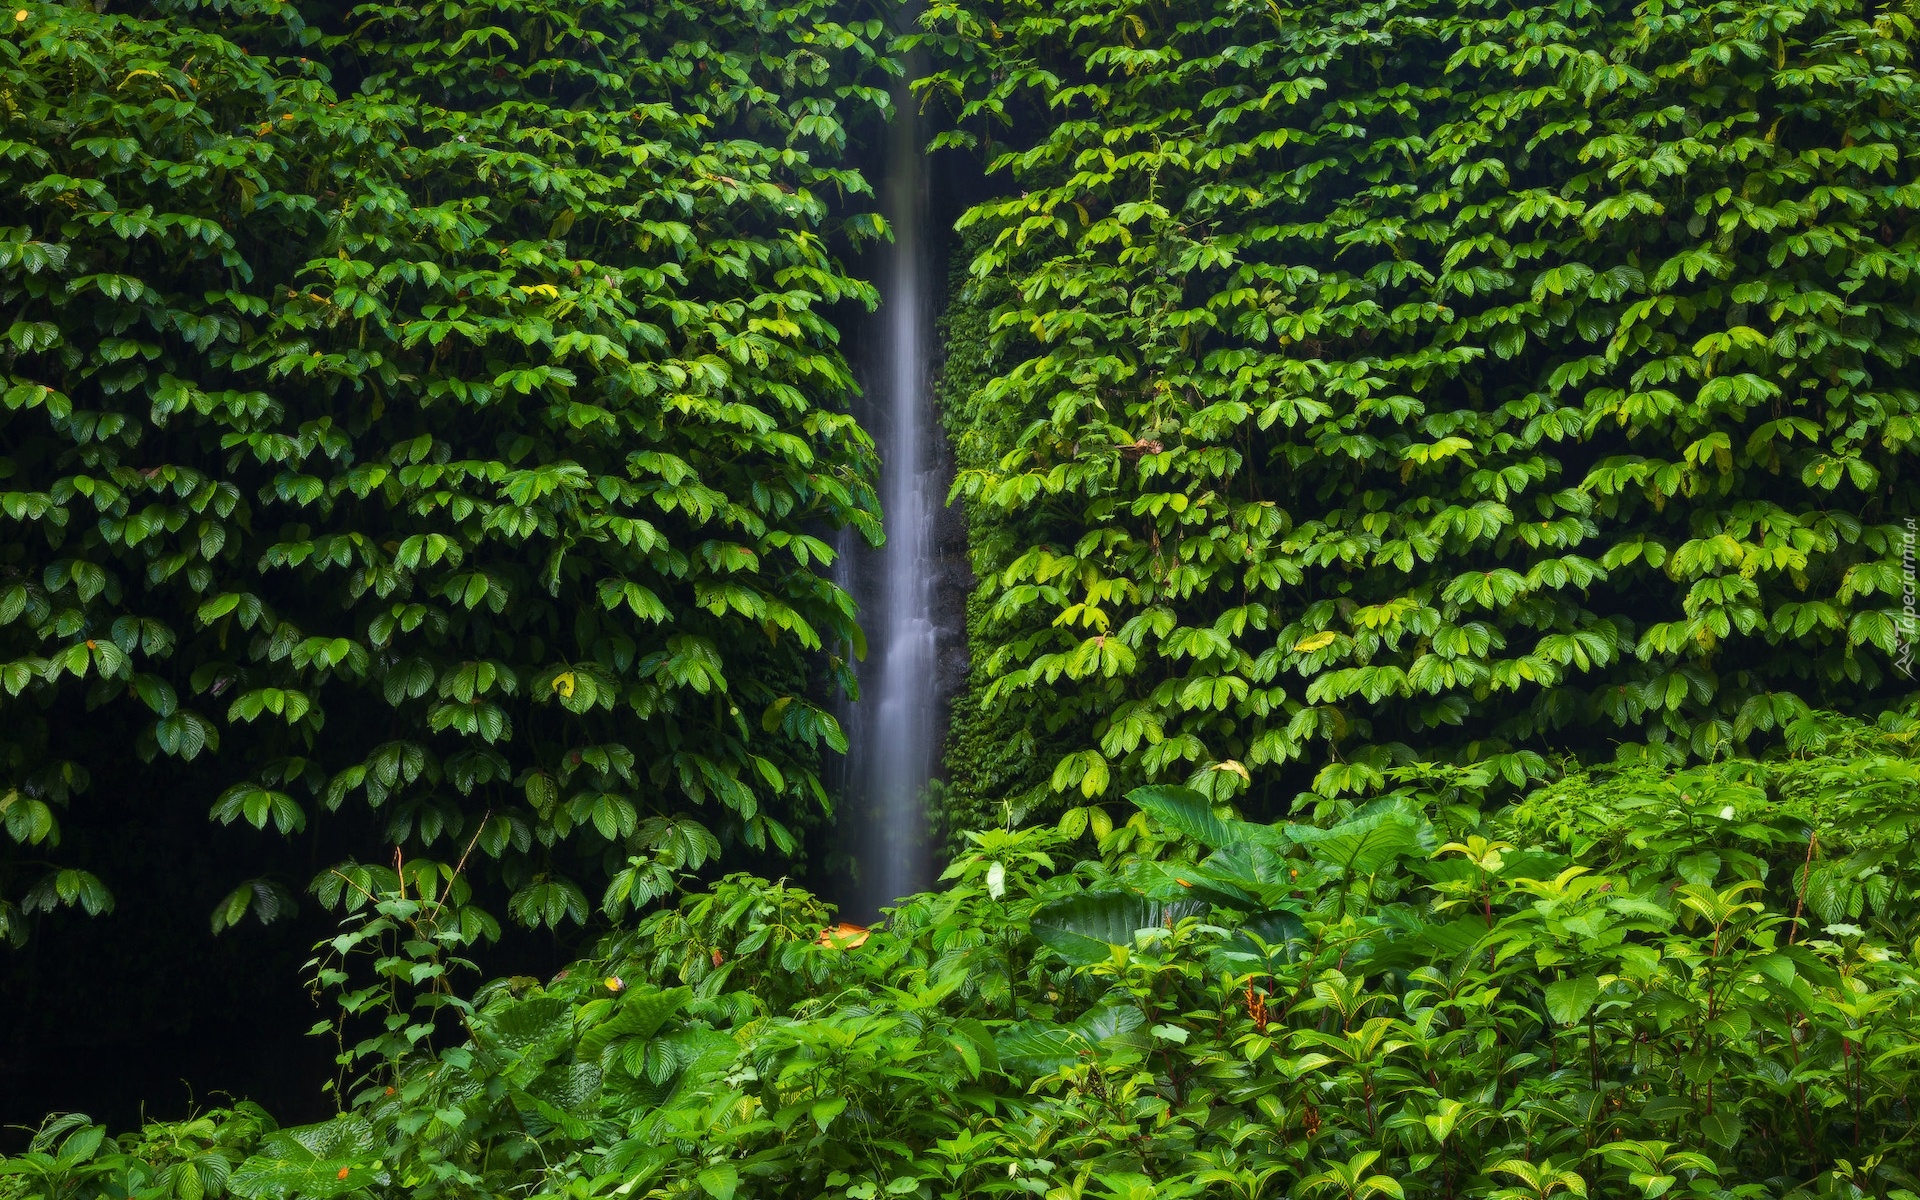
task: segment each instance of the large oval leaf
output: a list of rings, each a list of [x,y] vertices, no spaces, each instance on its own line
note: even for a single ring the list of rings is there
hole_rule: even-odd
[[[1206,914],[1209,905],[1202,901],[1160,901],[1129,893],[1089,893],[1046,904],[1034,914],[1030,926],[1037,939],[1077,966],[1106,961],[1112,954],[1113,946],[1132,946],[1136,930],[1155,928],[1170,928],[1186,917]]]
[[[1311,826],[1289,826],[1286,833],[1318,860],[1343,869],[1351,876],[1371,875],[1400,858],[1413,853],[1420,848],[1418,817],[1402,809],[1390,808],[1360,814],[1325,831]]]
[[[1011,1072],[1046,1074],[1059,1070],[1093,1053],[1107,1039],[1124,1037],[1142,1028],[1146,1022],[1144,1014],[1130,1003],[1105,1003],[1088,1010],[1069,1026],[1040,1021],[1022,1022],[1002,1029],[994,1036],[994,1046],[1003,1068]]]
[[[994,1038],[996,1052],[1003,1068],[1012,1072],[1048,1074],[1072,1064],[1083,1054],[1091,1053],[1093,1046],[1079,1031],[1071,1027],[1042,1022],[1023,1022],[999,1031]]]
[[[1171,786],[1146,786],[1127,793],[1127,800],[1165,826],[1206,846],[1216,849],[1251,839],[1249,830],[1261,828],[1248,823],[1219,817],[1206,797],[1193,789]]]
[[[612,1017],[588,1030],[581,1037],[577,1053],[582,1061],[595,1061],[614,1039],[624,1037],[649,1038],[693,996],[690,988],[684,986],[673,989],[631,993],[624,999]]]

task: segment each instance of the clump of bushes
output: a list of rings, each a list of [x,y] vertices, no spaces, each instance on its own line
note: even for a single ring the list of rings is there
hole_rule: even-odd
[[[283,1130],[246,1105],[111,1140],[80,1117],[52,1121],[28,1154],[0,1163],[0,1197],[630,1197],[893,1196],[1414,1198],[1913,1197],[1920,1006],[1912,958],[1920,913],[1910,853],[1920,802],[1906,737],[1813,718],[1796,728],[1797,757],[1573,775],[1491,815],[1474,803],[1487,780],[1470,768],[1419,768],[1369,804],[1324,798],[1297,823],[1252,824],[1184,789],[1140,788],[1122,824],[1100,810],[1074,809],[1058,826],[976,832],[940,892],[908,898],[858,947],[822,934],[833,914],[810,894],[741,875],[724,878],[606,938],[597,954],[554,977],[455,986],[467,930],[446,878],[368,895],[314,964],[317,981],[341,996],[342,1113],[326,1124]]]

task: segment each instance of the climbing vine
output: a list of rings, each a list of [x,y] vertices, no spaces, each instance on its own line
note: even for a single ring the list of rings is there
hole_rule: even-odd
[[[1905,7],[1824,0],[1362,4],[972,0],[929,4],[919,40],[943,66],[921,86],[990,165],[999,195],[966,213],[974,279],[993,296],[994,367],[966,402],[1004,417],[954,491],[1008,535],[980,543],[982,701],[1074,732],[1040,790],[1099,797],[1150,779],[1282,802],[1299,783],[1333,794],[1375,790],[1391,766],[1420,756],[1483,762],[1513,784],[1552,772],[1556,752],[1677,762],[1749,747],[1813,706],[1872,712],[1907,695],[1902,554],[1913,489],[1916,222],[1914,20]]]
[[[367,855],[397,844],[429,875],[436,859],[496,862],[515,917],[532,924],[584,919],[591,885],[616,906],[639,903],[731,842],[791,853],[799,826],[825,806],[819,757],[845,743],[823,702],[856,634],[850,600],[828,579],[832,531],[850,524],[877,537],[870,442],[843,411],[853,383],[824,308],[873,299],[838,256],[884,229],[847,157],[851,128],[887,107],[883,23],[822,1],[647,4],[485,0],[311,11],[275,0],[72,7],[27,0],[0,31],[0,489],[0,808],[17,855],[0,862],[0,933],[19,940],[32,913],[64,903],[106,908],[110,882],[55,858],[63,810],[83,793],[105,728],[146,760],[213,760],[226,783],[195,802],[215,818],[293,834],[336,810],[377,813]],[[214,915],[215,925],[281,910],[292,880],[244,881]],[[353,902],[393,872],[350,863],[324,875],[323,897]]]

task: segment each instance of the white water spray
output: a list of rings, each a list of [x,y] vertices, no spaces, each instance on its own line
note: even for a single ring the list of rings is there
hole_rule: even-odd
[[[881,456],[880,492],[886,541],[877,551],[862,548],[842,558],[867,637],[869,655],[859,671],[863,696],[846,711],[851,754],[846,765],[842,818],[859,868],[855,906],[870,916],[895,899],[930,886],[933,874],[926,808],[926,787],[936,771],[944,705],[939,668],[940,634],[935,591],[939,565],[936,522],[946,494],[933,380],[932,275],[925,228],[928,205],[923,138],[912,96],[902,86],[896,94],[897,115],[891,124],[880,196],[894,236],[877,275],[882,302],[859,353],[865,390],[857,414],[876,440]]]

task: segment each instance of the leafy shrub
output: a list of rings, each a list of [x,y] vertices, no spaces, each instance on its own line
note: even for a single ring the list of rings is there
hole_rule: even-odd
[[[1099,855],[1068,864],[1089,823],[975,833],[943,892],[909,898],[856,949],[813,936],[830,915],[804,893],[736,878],[652,917],[551,981],[502,980],[461,1001],[428,987],[419,1012],[460,1011],[459,1043],[437,1052],[369,1041],[352,1109],[323,1126],[248,1133],[256,1149],[224,1184],[234,1196],[771,1196],[1302,1197],[1833,1197],[1905,1200],[1915,1193],[1913,1092],[1920,1063],[1920,983],[1911,964],[1920,890],[1901,856],[1881,853],[1920,828],[1905,740],[1881,736],[1850,752],[1669,771],[1640,767],[1563,780],[1488,818],[1470,802],[1488,781],[1484,768],[1433,768],[1367,805],[1327,797],[1315,822],[1253,825],[1183,788],[1136,790],[1133,816],[1099,836]],[[53,1195],[25,1159],[6,1164],[0,1197]],[[395,987],[438,951],[418,937],[384,960]],[[83,1135],[70,1127],[42,1137],[48,1153]]]
[[[0,1161],[0,1193],[56,1200],[95,1200],[106,1196],[119,1200],[197,1200],[224,1197],[235,1165],[258,1147],[260,1137],[276,1128],[271,1118],[256,1106],[242,1102],[230,1109],[217,1109],[184,1121],[148,1124],[138,1133],[109,1140],[103,1127],[89,1124],[85,1115],[69,1114],[49,1120],[35,1135],[26,1153]]]
[[[956,491],[995,533],[975,541],[983,613],[972,629],[991,719],[1066,737],[1038,791],[1096,798],[1162,780],[1282,811],[1304,775],[1322,792],[1373,794],[1394,765],[1432,758],[1491,763],[1514,785],[1553,774],[1553,752],[1677,762],[1762,746],[1810,706],[1871,715],[1910,692],[1902,565],[1913,511],[1916,205],[1911,165],[1920,149],[1910,5],[1843,0],[1711,0],[1353,3],[950,0],[926,6],[921,41],[940,69],[920,84],[990,161],[997,193],[964,216],[981,303],[991,307],[986,373],[959,400],[973,439]]]
[[[147,760],[219,754],[227,789],[209,797],[213,818],[291,834],[341,808],[376,813],[370,838],[346,822],[348,844],[497,862],[517,919],[553,924],[588,912],[583,883],[616,883],[637,904],[657,872],[700,864],[729,843],[793,853],[799,827],[824,808],[819,756],[844,740],[817,700],[857,636],[850,599],[826,578],[831,530],[851,524],[877,537],[870,442],[842,410],[853,383],[825,307],[873,298],[834,255],[883,227],[859,207],[868,187],[844,162],[850,128],[887,105],[879,20],[843,21],[835,4],[502,2],[317,6],[324,28],[278,0],[100,6],[25,2],[0,23],[0,375],[0,704],[0,805],[11,844],[47,848],[107,729]],[[31,913],[65,903],[103,910],[110,894],[81,864],[43,869],[38,848],[0,863],[0,933],[18,940]],[[214,924],[285,907],[282,880],[239,885]]]

